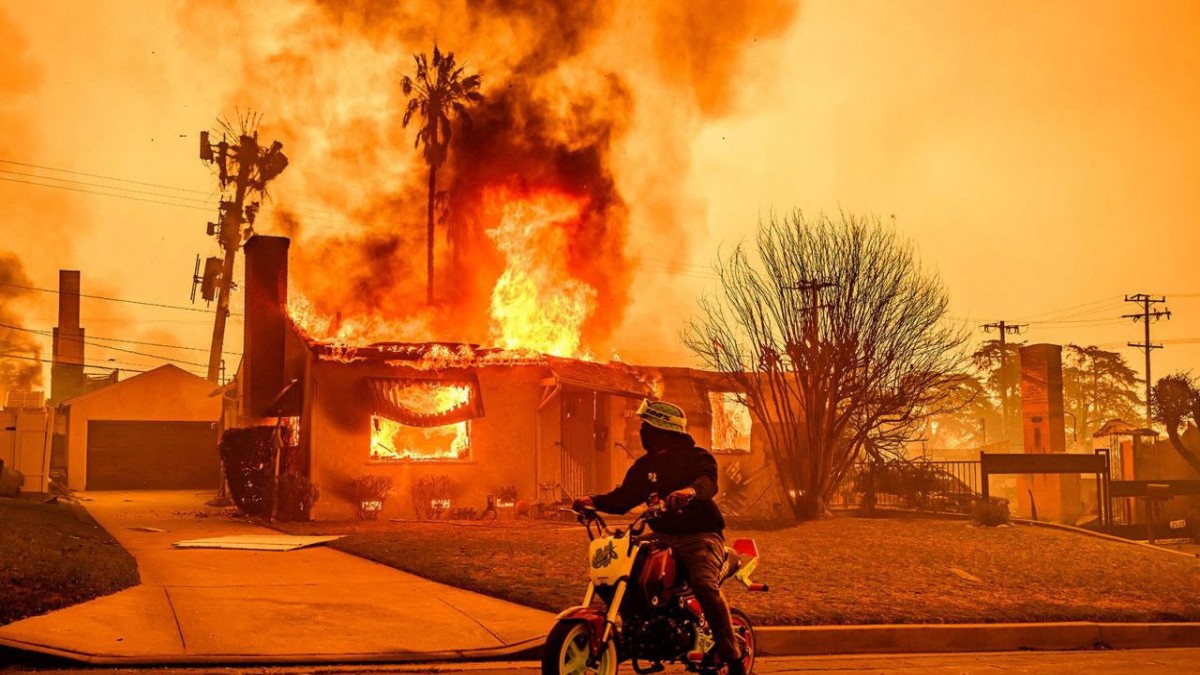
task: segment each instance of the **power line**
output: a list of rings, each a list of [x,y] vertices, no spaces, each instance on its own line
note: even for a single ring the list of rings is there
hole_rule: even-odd
[[[209,190],[183,188],[148,182],[99,174],[66,169],[57,168],[5,159],[0,159],[0,164],[6,164],[70,174],[139,185],[199,194],[212,194]]]
[[[49,188],[58,189],[88,194],[125,199],[142,202],[206,211],[211,210],[205,207],[182,204],[138,197],[126,195],[115,194],[91,190],[64,185],[57,185],[0,176],[0,180]]]
[[[37,357],[23,356],[15,354],[7,353],[5,354],[0,354],[0,359],[15,359],[31,361],[46,364],[53,361]],[[96,368],[110,370],[121,370],[131,372],[145,373],[149,371],[129,368],[117,368],[99,365],[83,363],[84,364],[71,364],[74,365],[80,365],[86,368]]]
[[[193,351],[208,352],[209,348],[192,347],[167,344],[106,337],[95,336],[89,335],[88,338],[94,340],[108,341],[145,346],[151,346],[163,348]],[[232,352],[223,352],[223,354],[231,356],[242,356],[242,353]]]
[[[105,337],[93,335],[86,335],[87,339],[115,342],[121,343],[181,350],[208,352],[208,348],[193,347],[152,342],[140,341],[128,339]],[[33,329],[12,327],[18,330],[26,330],[43,335],[53,336],[53,332],[45,329]],[[242,353],[232,352],[223,352],[223,354],[231,356],[242,356]],[[7,327],[11,327],[1,323],[0,326]],[[63,336],[68,340],[71,336]]]
[[[154,307],[205,313],[212,313],[212,310],[194,307],[183,306],[160,303],[86,294],[80,293],[79,297],[91,299]],[[57,294],[61,294],[61,290],[15,284],[0,282],[0,286],[16,288],[26,290]]]
[[[1106,297],[1101,299],[1053,310],[1026,316],[1026,323],[1033,319],[1062,318],[1064,317],[1054,316],[1074,311],[1099,305],[1120,305],[1121,300],[1111,297]],[[1094,308],[1087,311],[1096,311]]]
[[[149,353],[141,352],[103,344],[92,342],[88,340],[75,340],[68,336],[59,336],[59,339],[83,344],[144,357],[152,358],[174,363],[203,367],[208,364],[197,363],[186,361]],[[47,335],[45,331],[41,331],[3,323],[0,323],[0,328],[4,328],[34,334],[40,337],[53,337],[53,335]]]
[[[190,197],[170,195],[165,195],[159,192],[114,186],[77,180],[9,170],[0,168],[0,173],[37,179],[55,181],[88,187],[92,187],[107,190],[117,190],[134,194],[140,194],[159,197],[165,197],[182,201],[195,202],[212,205],[212,199],[201,199]],[[45,184],[46,188],[55,186],[50,184]]]

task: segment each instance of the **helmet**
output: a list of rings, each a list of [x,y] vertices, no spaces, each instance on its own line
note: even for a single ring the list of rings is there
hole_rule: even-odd
[[[643,422],[653,427],[667,431],[678,433],[686,433],[686,417],[684,411],[678,406],[665,401],[651,401],[644,398],[636,413]]]

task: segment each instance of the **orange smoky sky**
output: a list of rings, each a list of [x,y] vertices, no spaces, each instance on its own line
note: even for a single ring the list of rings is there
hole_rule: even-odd
[[[294,285],[340,300],[364,288],[362,274],[392,273],[397,294],[422,266],[425,170],[410,129],[402,128],[399,77],[411,70],[411,54],[437,43],[482,77],[485,100],[512,103],[484,118],[513,129],[502,151],[478,156],[573,157],[581,186],[605,186],[613,235],[603,240],[620,270],[588,271],[603,290],[604,320],[594,327],[599,356],[646,363],[691,363],[677,338],[701,294],[716,288],[708,266],[718,251],[750,238],[760,218],[794,209],[872,213],[910,239],[950,291],[954,319],[972,325],[1004,319],[1029,324],[1022,340],[1100,345],[1124,353],[1139,371],[1141,327],[1118,317],[1135,310],[1124,294],[1166,294],[1174,317],[1154,326],[1156,374],[1200,366],[1200,189],[1200,6],[1193,2],[846,0],[666,3],[413,2],[0,2],[0,36],[7,46],[1,91],[0,194],[7,206],[1,252],[16,256],[34,287],[54,288],[59,268],[81,269],[85,293],[187,306],[195,257],[218,254],[203,228],[215,216],[216,180],[197,156],[198,132],[249,108],[263,114],[263,137],[281,140],[292,163],[276,183],[258,231],[292,234]],[[209,343],[211,314],[86,299],[82,318],[89,335],[202,349]],[[48,330],[55,324],[54,295],[34,291],[9,303],[28,329]],[[146,369],[162,360],[88,345],[88,362]],[[205,352],[125,344],[127,349],[203,364]],[[467,163],[449,168],[446,186],[466,185],[479,171]],[[236,365],[241,325],[236,314],[229,324],[230,366]],[[404,297],[384,294],[374,301],[398,304]]]

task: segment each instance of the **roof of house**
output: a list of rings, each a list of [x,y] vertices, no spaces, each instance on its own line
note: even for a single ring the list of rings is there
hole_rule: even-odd
[[[1093,438],[1098,438],[1117,435],[1144,436],[1156,436],[1158,434],[1151,429],[1136,427],[1132,424],[1119,419],[1110,419],[1098,430],[1093,434]]]
[[[202,382],[207,382],[204,379],[172,364],[166,364],[123,380],[94,389],[64,400],[58,405],[63,406],[69,406],[94,397],[107,394],[120,388],[124,388],[133,383],[140,383],[150,379],[155,379],[167,374],[178,374]]]
[[[652,396],[652,389],[641,369],[619,362],[605,363],[547,355],[534,352],[482,347],[476,344],[431,342],[427,343],[380,343],[359,347],[343,346],[309,341],[309,347],[320,360],[351,363],[362,362],[379,362],[407,368],[443,371],[457,368],[470,369],[489,367],[547,366],[560,383],[620,395],[635,397]]]
[[[613,394],[635,397],[652,396],[652,389],[641,373],[632,367],[618,362],[601,364],[594,362],[547,356],[546,360],[552,372],[560,383]]]

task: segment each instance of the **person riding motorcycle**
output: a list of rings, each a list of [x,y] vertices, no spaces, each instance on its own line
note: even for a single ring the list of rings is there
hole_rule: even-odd
[[[650,522],[651,529],[670,546],[687,571],[689,583],[709,624],[718,656],[728,667],[728,675],[743,675],[745,671],[735,638],[728,607],[719,585],[722,568],[725,561],[724,519],[713,499],[717,493],[718,468],[713,454],[697,446],[686,430],[686,416],[681,408],[668,402],[644,400],[636,413],[642,421],[639,433],[646,454],[636,460],[628,470],[621,484],[608,493],[581,497],[573,503],[576,511],[585,507],[608,513],[623,514],[655,495],[663,496],[667,510]]]

